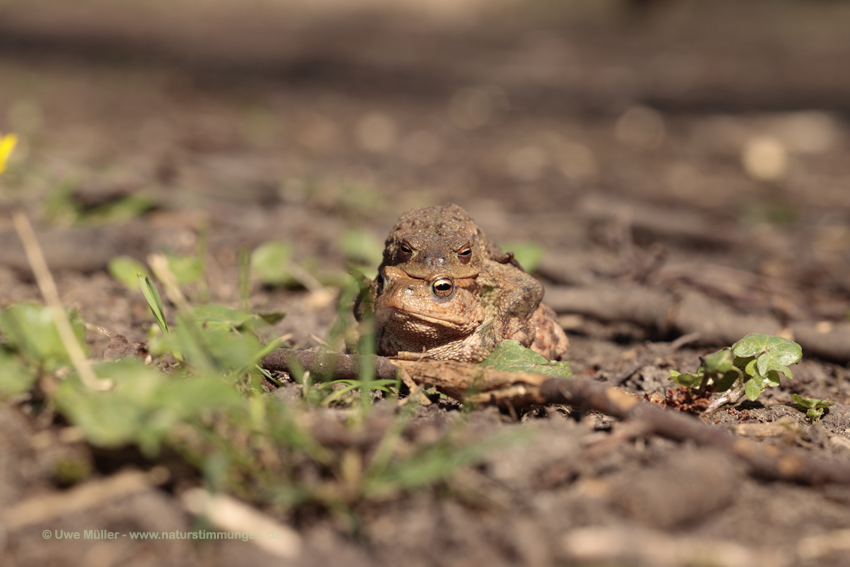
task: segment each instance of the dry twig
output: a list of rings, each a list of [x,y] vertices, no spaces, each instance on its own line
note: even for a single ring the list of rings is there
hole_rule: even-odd
[[[16,212],[13,217],[14,225],[23,246],[40,291],[51,313],[61,340],[83,384],[89,389],[103,391],[112,388],[112,381],[98,379],[91,367],[74,333],[66,312],[63,306],[57,289],[32,228],[26,216],[21,212]]]
[[[380,378],[395,378],[401,367],[415,383],[432,387],[456,399],[479,406],[496,405],[505,408],[517,408],[547,404],[567,404],[585,411],[593,410],[624,420],[641,423],[647,432],[677,441],[691,440],[700,445],[715,447],[737,456],[748,464],[752,473],[761,477],[811,484],[831,483],[850,484],[850,466],[816,460],[799,453],[761,445],[737,438],[719,429],[711,427],[694,417],[643,402],[638,397],[584,378],[564,379],[537,374],[502,372],[478,365],[449,361],[395,361],[382,357],[375,357],[376,374]],[[355,378],[361,365],[358,355],[328,354],[281,349],[264,359],[263,366],[268,369],[288,371],[290,364],[296,363],[305,369],[336,378]]]

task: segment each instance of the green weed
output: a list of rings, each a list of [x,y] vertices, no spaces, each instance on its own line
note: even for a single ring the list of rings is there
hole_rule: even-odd
[[[43,390],[47,407],[54,408],[82,432],[89,444],[107,449],[134,445],[152,462],[163,458],[165,449],[193,467],[208,487],[277,510],[308,504],[320,506],[355,523],[354,506],[364,500],[380,498],[435,485],[459,468],[481,460],[490,450],[507,442],[505,438],[471,442],[463,439],[459,428],[433,444],[412,443],[406,438],[415,410],[414,403],[389,419],[371,416],[375,393],[394,398],[400,381],[375,379],[372,356],[364,356],[359,380],[337,380],[294,370],[291,374],[304,391],[303,399],[285,402],[267,394],[264,382],[287,388],[287,384],[260,367],[262,358],[279,346],[270,326],[285,316],[281,313],[259,314],[218,305],[184,305],[171,318],[152,278],[138,272],[135,277],[161,333],[149,341],[148,349],[155,358],[171,351],[177,360],[164,372],[135,358],[94,364],[95,376],[112,381],[110,391],[95,391],[86,387],[73,370],[47,308],[33,304],[17,304],[0,311],[0,394],[11,397],[39,387],[39,378],[46,377],[56,386]],[[320,441],[310,427],[308,415],[330,405],[351,416],[339,425],[354,439],[370,428],[382,428],[370,444]],[[350,308],[359,287],[351,278],[340,290],[337,319],[329,330],[326,342],[337,345],[351,324]],[[86,329],[78,314],[70,313],[78,340],[82,341]],[[374,353],[374,338],[366,332],[360,345],[362,354]],[[89,472],[76,469],[62,473],[67,482],[75,482]],[[112,262],[117,271],[139,268],[136,263]]]
[[[791,398],[795,401],[798,408],[806,412],[807,418],[813,423],[819,421],[826,409],[834,404],[834,402],[812,398],[805,398],[796,394],[791,394]]]
[[[681,373],[671,369],[671,380],[682,386],[694,389],[701,395],[712,392],[724,393],[721,397],[713,401],[706,411],[709,413],[726,404],[736,404],[744,395],[754,402],[768,386],[778,386],[780,382],[780,375],[784,374],[789,380],[793,378],[791,371],[788,367],[800,361],[802,357],[802,350],[799,344],[782,337],[751,333],[735,343],[731,348],[726,348],[706,356],[696,373]]]

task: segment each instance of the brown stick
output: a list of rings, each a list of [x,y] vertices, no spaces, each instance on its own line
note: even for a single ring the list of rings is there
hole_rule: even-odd
[[[305,370],[309,370],[313,376],[331,376],[335,379],[355,379],[359,378],[362,365],[361,357],[357,355],[349,355],[338,353],[324,353],[304,350],[278,349],[263,359],[262,366],[268,370],[290,372],[299,367]],[[375,356],[375,369],[377,378],[396,379],[399,369],[388,358]]]
[[[649,404],[616,388],[608,387],[587,379],[577,378],[570,380],[550,377],[538,374],[502,372],[478,365],[449,361],[395,361],[382,357],[375,357],[376,375],[380,378],[395,378],[399,367],[404,369],[415,383],[434,387],[453,398],[479,406],[495,405],[507,408],[518,408],[541,404],[569,404],[585,411],[594,410],[620,419],[643,424],[648,432],[677,441],[692,440],[701,445],[716,447],[735,455],[748,464],[752,473],[764,478],[785,480],[808,484],[838,483],[850,485],[850,466],[816,460],[801,453],[766,447],[730,435],[691,416]],[[311,373],[332,375],[336,378],[355,378],[361,365],[358,356],[340,354],[336,355],[280,349],[262,361],[266,369],[288,371],[290,362],[295,361]]]

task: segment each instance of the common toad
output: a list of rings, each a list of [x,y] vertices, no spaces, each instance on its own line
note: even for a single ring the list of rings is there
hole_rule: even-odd
[[[513,339],[550,359],[556,358],[567,349],[568,342],[551,309],[541,304],[529,320],[512,317],[499,317],[478,293],[478,283],[472,278],[456,280],[445,275],[432,280],[411,278],[398,268],[387,266],[382,273],[383,288],[375,301],[375,320],[377,351],[379,355],[470,362],[479,362],[488,356],[500,341]]]
[[[567,350],[568,340],[551,309],[540,304],[544,288],[535,278],[525,272],[513,258],[487,239],[484,233],[461,207],[452,204],[409,211],[401,216],[387,238],[384,259],[375,282],[365,279],[366,288],[355,306],[355,315],[359,321],[372,312],[375,316],[379,354],[393,356],[400,352],[413,352],[430,358],[469,361],[482,361],[501,340],[515,339],[550,359],[556,358]]]
[[[499,246],[487,239],[483,231],[461,206],[453,204],[410,210],[401,216],[390,232],[386,240],[383,261],[378,269],[379,277],[371,285],[366,303],[373,302],[382,287],[381,275],[387,266],[395,266],[410,277],[432,281],[441,276],[459,279],[475,278],[486,302],[493,303],[500,316],[527,319],[535,312],[543,296],[543,287],[535,278],[524,271],[510,253],[504,253]],[[368,306],[362,306],[359,301],[354,310],[359,319]]]

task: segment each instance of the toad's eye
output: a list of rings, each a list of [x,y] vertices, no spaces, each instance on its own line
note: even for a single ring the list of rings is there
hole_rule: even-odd
[[[458,258],[461,264],[467,264],[471,261],[472,253],[471,248],[468,246],[463,248],[459,251],[457,253]]]
[[[413,254],[413,250],[409,245],[405,244],[401,244],[399,251],[399,256],[402,261],[406,261],[411,258]]]
[[[447,278],[440,278],[431,283],[431,288],[433,295],[439,298],[446,298],[453,294],[454,285],[451,279]]]

